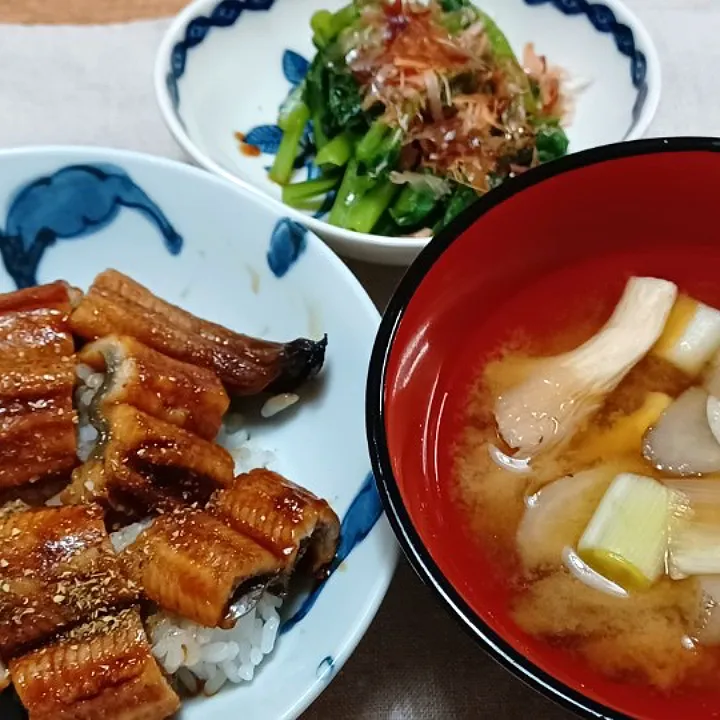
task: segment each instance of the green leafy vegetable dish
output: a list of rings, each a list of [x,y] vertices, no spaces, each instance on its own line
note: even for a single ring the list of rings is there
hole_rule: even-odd
[[[285,134],[269,176],[283,187],[283,201],[295,208],[314,211],[329,207],[329,223],[348,230],[392,236],[431,236],[482,195],[507,178],[565,154],[569,143],[561,124],[566,115],[567,103],[562,91],[563,73],[528,45],[520,62],[496,22],[467,0],[355,0],[335,14],[321,9],[311,19],[316,55],[305,78],[281,108],[278,124]],[[320,176],[303,182],[293,182],[293,169],[306,124],[310,123]]]

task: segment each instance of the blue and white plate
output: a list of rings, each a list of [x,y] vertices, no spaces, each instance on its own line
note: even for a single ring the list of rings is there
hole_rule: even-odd
[[[314,53],[309,22],[314,11],[323,8],[336,11],[349,0],[194,0],[172,23],[158,51],[155,70],[156,93],[164,119],[178,142],[199,165],[281,204],[280,188],[267,178],[267,171],[282,135],[276,124],[278,108],[293,86],[300,82]],[[641,22],[618,0],[591,3],[586,0],[473,0],[495,18],[520,56],[526,43],[533,42],[538,53],[547,55],[550,62],[567,70],[577,84],[588,84],[577,99],[575,116],[569,129],[570,152],[643,136],[656,112],[660,94],[660,65],[653,42]],[[290,217],[303,222],[339,252],[357,259],[388,264],[404,264],[412,260],[429,240],[416,238],[390,238],[338,229],[317,217],[283,206]],[[235,132],[246,134],[246,140],[265,152],[258,158],[241,154]]]
[[[181,720],[275,720],[296,718],[329,683],[365,633],[388,587],[397,559],[396,543],[382,513],[368,459],[364,422],[366,369],[380,317],[366,293],[337,257],[311,233],[240,189],[197,169],[148,156],[96,149],[42,148],[0,152],[0,293],[61,278],[86,289],[98,272],[113,267],[135,278],[158,295],[202,317],[242,332],[279,340],[328,334],[327,364],[317,382],[301,391],[301,403],[269,420],[247,415],[253,443],[274,453],[276,469],[329,501],[342,520],[342,541],[333,573],[317,594],[297,598],[285,609],[278,643],[250,684],[226,687],[215,696],[186,702]],[[18,718],[7,693],[0,697],[0,717],[7,720]]]

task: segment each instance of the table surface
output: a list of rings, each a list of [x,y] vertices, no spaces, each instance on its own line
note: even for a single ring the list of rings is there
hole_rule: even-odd
[[[179,159],[183,157],[164,127],[155,106],[151,78],[154,54],[170,15],[185,3],[179,0],[0,0],[0,146],[76,143],[131,148]],[[499,720],[531,717],[558,720],[572,716],[527,688],[486,656],[444,611],[403,561],[373,625],[338,677],[305,715],[305,720],[333,718],[412,720],[490,718]],[[656,42],[662,59],[663,91],[660,109],[648,135],[720,135],[720,112],[715,74],[720,58],[720,0],[625,0],[644,20]],[[385,306],[403,271],[353,263],[349,264],[381,310]]]

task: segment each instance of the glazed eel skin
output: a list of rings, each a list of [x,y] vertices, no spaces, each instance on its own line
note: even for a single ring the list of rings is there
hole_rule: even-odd
[[[82,506],[24,509],[20,506],[17,510],[5,509],[0,517],[0,656],[6,662],[25,649],[36,645],[71,627],[113,607],[127,605],[136,601],[139,595],[138,588],[122,572],[105,527],[103,510],[98,506]]]
[[[103,407],[103,424],[98,443],[89,460],[74,471],[72,482],[61,495],[63,502],[77,504],[87,502],[97,502],[134,517],[143,517],[176,507],[195,504],[205,504],[216,489],[229,486],[233,481],[234,459],[225,449],[171,424],[151,416],[129,405],[122,404]]]
[[[156,518],[120,555],[126,573],[143,589],[145,596],[163,609],[192,620],[203,626],[229,628],[241,617],[252,609],[265,590],[285,594],[291,576],[297,571],[306,572],[321,578],[335,555],[340,533],[340,521],[327,503],[273,471],[258,469],[237,477],[231,487],[216,491],[206,509],[180,508]]]
[[[51,284],[0,295],[0,498],[12,490],[40,490],[40,486],[55,481],[64,482],[77,462],[75,425],[76,416],[71,402],[74,382],[74,342],[69,326],[72,289],[62,281]]]
[[[234,332],[220,325],[203,320],[157,297],[146,288],[118,271],[108,270],[97,276],[88,292],[76,306],[70,319],[73,332],[85,340],[94,340],[111,334],[132,336],[147,346],[177,360],[211,370],[220,378],[231,396],[247,396],[262,393],[280,393],[292,391],[319,372],[324,362],[327,338],[317,341],[301,338],[285,343],[266,341]]]
[[[293,566],[302,561],[310,572],[321,577],[324,570],[331,562],[336,552],[340,531],[340,520],[327,502],[275,472],[262,468],[258,468],[238,476],[230,487],[215,492],[208,506],[208,510],[238,532],[248,535],[277,556],[285,559],[286,563]]]
[[[48,645],[11,661],[9,667],[10,675],[21,702],[29,712],[29,720],[161,720],[174,714],[180,708],[180,699],[170,686],[154,658],[137,609],[129,608],[115,613],[104,614],[65,633]]]
[[[214,439],[221,427],[224,414],[228,409],[230,400],[219,378],[210,370],[173,359],[144,345],[132,337],[111,335],[88,344],[78,352],[78,361],[104,374],[104,382],[95,392],[89,407],[91,421],[97,426],[102,424],[105,407],[121,404],[131,405],[145,413],[195,434],[206,440]],[[92,389],[84,391],[93,394]]]
[[[237,620],[249,610],[268,586],[284,584],[283,574],[287,568],[286,563],[248,537],[235,532],[223,523],[202,510],[183,508],[156,518],[120,556],[126,573],[143,589],[145,596],[162,608],[207,627],[232,628]]]

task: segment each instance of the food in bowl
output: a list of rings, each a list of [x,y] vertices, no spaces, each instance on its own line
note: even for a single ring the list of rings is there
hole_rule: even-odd
[[[555,651],[583,660],[610,681],[645,686],[658,693],[698,692],[715,687],[720,663],[720,431],[717,394],[720,390],[720,311],[712,306],[720,297],[701,302],[685,294],[675,283],[656,277],[631,277],[608,320],[592,291],[551,334],[513,337],[492,353],[470,395],[464,432],[453,463],[461,498],[479,520],[472,526],[494,559],[509,575],[511,617],[525,633],[548,643]]]
[[[313,41],[318,50],[303,81],[293,90],[281,108],[278,123],[284,134],[268,177],[283,186],[282,201],[295,208],[317,212],[335,226],[358,232],[394,236],[431,236],[473,202],[503,180],[567,153],[568,141],[561,124],[568,120],[569,98],[563,83],[566,74],[528,46],[520,63],[501,30],[490,17],[467,0],[356,0],[337,12],[319,11],[312,17]],[[292,182],[297,165],[305,162],[309,153],[313,160],[307,181]]]
[[[62,281],[0,295],[1,437],[0,489],[0,691],[13,685],[31,720],[74,718],[167,718],[179,708],[181,693],[214,695],[224,684],[251,681],[258,665],[272,652],[280,628],[278,609],[297,574],[321,580],[335,555],[341,524],[328,503],[267,468],[268,455],[253,451],[238,419],[227,414],[232,399],[292,393],[322,369],[327,341],[300,338],[284,344],[238,334],[172,306],[127,276],[110,269],[97,276],[86,294]]]

